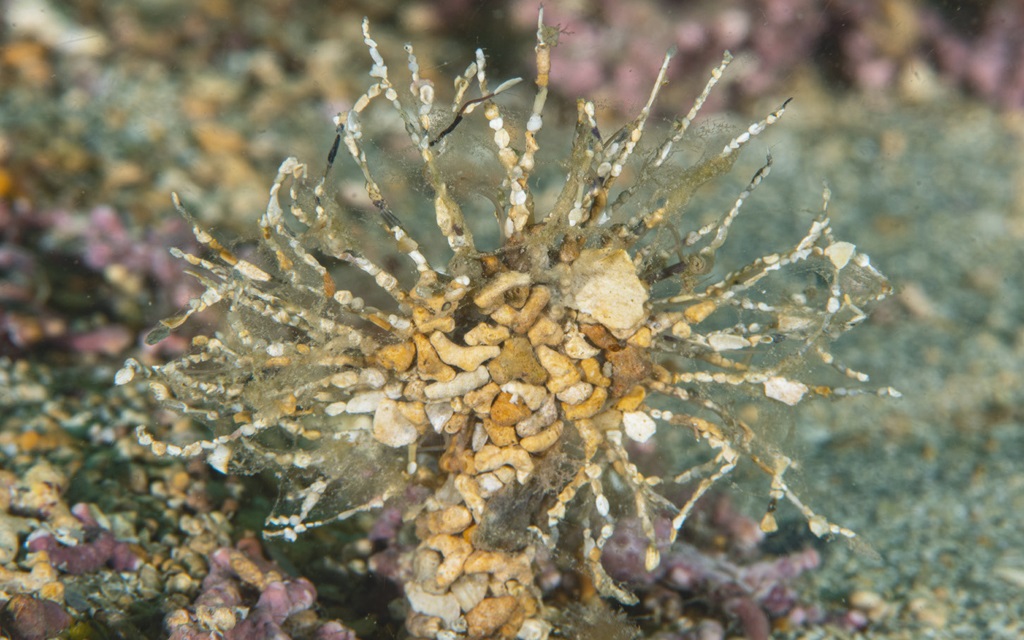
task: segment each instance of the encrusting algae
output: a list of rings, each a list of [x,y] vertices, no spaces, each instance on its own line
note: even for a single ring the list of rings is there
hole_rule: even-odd
[[[191,354],[153,368],[130,359],[115,379],[122,385],[143,374],[159,401],[212,427],[214,437],[182,446],[162,442],[140,425],[137,437],[161,456],[200,457],[225,474],[273,467],[290,484],[265,533],[292,540],[305,531],[381,506],[416,485],[429,494],[406,511],[418,540],[405,590],[410,634],[420,638],[547,638],[556,618],[541,599],[533,562],[539,551],[580,540],[576,554],[599,594],[631,605],[636,597],[609,577],[601,563],[602,548],[621,518],[636,518],[649,541],[646,569],[659,565],[654,518],[669,515],[674,537],[702,495],[747,458],[771,477],[769,508],[761,529],[773,531],[776,503],[785,498],[799,509],[816,535],[855,536],[803,504],[783,479],[791,460],[765,446],[755,428],[728,404],[738,391],[792,407],[807,397],[862,393],[797,378],[816,359],[859,383],[868,377],[836,363],[825,345],[866,318],[865,307],[890,293],[889,283],[851,243],[835,240],[825,206],[804,237],[786,251],[764,255],[728,274],[716,270],[715,259],[744,203],[771,170],[771,156],[718,221],[685,232],[680,229],[696,189],[731,169],[742,147],[781,117],[786,105],[687,167],[678,152],[706,98],[731,60],[727,54],[691,108],[654,147],[640,144],[672,55],[668,55],[640,115],[611,135],[600,133],[593,103],[581,99],[563,182],[552,204],[543,206],[534,174],[556,28],[544,25],[542,11],[537,29],[535,99],[523,126],[512,124],[499,99],[518,79],[490,86],[483,51],[456,80],[450,108],[435,102],[435,84],[421,75],[412,47],[406,46],[410,85],[397,86],[364,21],[364,41],[373,60],[371,88],[337,119],[338,131],[323,177],[310,182],[306,165],[291,157],[282,163],[260,223],[263,261],[240,259],[194,222],[194,231],[210,258],[172,251],[193,266],[206,291],[149,337],[155,342],[210,305],[225,304],[228,322],[214,335],[196,337]],[[437,222],[452,255],[444,267],[429,261],[389,203],[366,156],[361,119],[371,103],[390,102],[420,158]],[[456,165],[444,161],[461,139],[456,128],[479,126],[484,121],[493,141],[473,153],[496,159],[502,176],[493,191],[501,245],[490,251],[479,249],[454,191]],[[339,151],[349,153],[359,168],[377,217],[412,268],[396,274],[366,254],[328,191],[329,173]],[[713,459],[665,477],[645,476],[631,458],[631,444],[662,437],[669,430],[686,432],[712,449]],[[355,271],[366,273],[389,298],[376,307],[347,286]],[[818,296],[797,289],[780,294],[768,286],[782,272],[811,279]],[[676,505],[658,489],[669,482],[692,487],[688,498]],[[175,195],[175,208],[192,221]]]

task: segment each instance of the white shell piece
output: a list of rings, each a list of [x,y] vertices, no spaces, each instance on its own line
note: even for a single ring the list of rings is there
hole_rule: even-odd
[[[824,253],[838,270],[844,269],[855,252],[856,248],[854,244],[847,242],[837,242],[825,248]]]
[[[498,477],[495,473],[485,473],[478,475],[476,479],[482,496],[487,498],[501,490],[505,485]]]
[[[656,423],[650,416],[643,412],[635,411],[633,412],[623,412],[623,427],[625,432],[628,437],[637,442],[644,443],[656,432]]]
[[[573,328],[566,336],[563,342],[563,348],[566,354],[572,358],[579,360],[597,356],[601,351],[589,343],[581,332],[577,329]]]
[[[717,352],[742,349],[752,346],[749,340],[741,336],[724,333],[716,333],[708,336],[708,340],[709,346]]]
[[[373,436],[378,442],[393,447],[400,447],[408,445],[415,441],[419,434],[416,426],[405,417],[399,409],[398,403],[393,400],[385,398],[380,401],[376,410],[373,421]]]
[[[646,317],[645,306],[649,296],[647,288],[639,278],[629,254],[625,250],[585,249],[572,266],[571,297],[566,304],[588,315],[608,329],[612,334],[621,339],[631,336],[639,327]]]
[[[134,369],[130,366],[126,366],[117,372],[114,378],[115,385],[121,386],[130,382],[133,380],[135,373]]]
[[[765,395],[770,398],[791,406],[798,404],[809,389],[805,384],[782,377],[776,376],[764,381]]]
[[[207,463],[222,474],[227,474],[228,463],[231,457],[231,450],[225,445],[219,443],[207,456]]]
[[[380,403],[384,398],[384,393],[380,391],[369,391],[356,394],[352,399],[347,402],[346,413],[353,414],[372,413],[376,411]]]
[[[557,394],[558,399],[569,405],[577,405],[583,402],[589,398],[593,392],[593,385],[586,382],[580,381],[563,390]]]
[[[454,413],[454,410],[450,402],[445,401],[426,404],[425,411],[428,419],[435,432],[439,433],[444,426]]]
[[[367,368],[359,371],[359,382],[374,389],[378,389],[384,386],[387,380],[387,379],[384,373],[378,369],[371,368]]]
[[[340,401],[329,404],[324,410],[326,415],[333,417],[345,412],[347,407],[347,403],[343,401]]]

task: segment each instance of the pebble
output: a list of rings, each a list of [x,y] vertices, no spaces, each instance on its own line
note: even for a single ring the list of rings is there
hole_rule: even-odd
[[[891,612],[891,607],[881,595],[876,592],[868,590],[857,590],[850,594],[849,599],[849,603],[851,607],[864,613],[869,621],[873,623],[877,623],[890,616]]]
[[[192,591],[196,587],[196,582],[186,573],[177,573],[170,576],[165,583],[165,590],[170,593],[187,593]]]
[[[0,612],[0,624],[12,640],[45,640],[55,637],[71,626],[72,618],[58,603],[22,594],[14,594]]]
[[[935,629],[942,629],[946,627],[949,615],[948,607],[939,601],[930,598],[922,597],[918,597],[908,601],[907,608],[917,622],[925,626]]]

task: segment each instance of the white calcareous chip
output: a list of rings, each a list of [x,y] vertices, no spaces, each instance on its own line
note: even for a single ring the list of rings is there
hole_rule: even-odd
[[[765,395],[770,398],[791,406],[798,404],[809,389],[805,384],[782,377],[776,376],[764,381]]]
[[[354,414],[373,413],[377,411],[380,403],[384,397],[383,391],[365,391],[355,394],[346,404],[345,411],[350,414]]]
[[[382,398],[376,409],[373,421],[373,435],[375,439],[385,445],[393,447],[400,447],[408,445],[415,441],[419,434],[416,426],[405,417],[399,409],[398,403],[388,398]]]
[[[824,253],[838,270],[844,269],[855,252],[855,245],[848,242],[836,242],[825,248]]]
[[[566,304],[586,314],[609,330],[612,334],[621,339],[629,337],[636,331],[646,318],[645,304],[649,296],[647,288],[637,275],[635,267],[628,253],[623,250],[584,249],[572,266],[571,296]]]
[[[121,386],[130,382],[133,380],[135,373],[134,369],[129,366],[125,366],[117,372],[114,379],[115,385]]]
[[[717,352],[745,349],[751,346],[750,340],[742,336],[725,333],[715,333],[708,336],[708,345]]]
[[[343,401],[337,401],[339,402],[334,402],[326,406],[324,410],[325,414],[332,417],[339,415],[345,412],[347,408],[347,403]]]
[[[623,427],[625,432],[628,437],[637,442],[644,443],[656,432],[656,423],[650,416],[643,412],[623,412]]]
[[[207,456],[207,461],[209,465],[221,473],[226,475],[228,472],[228,464],[232,456],[231,448],[223,444],[218,444]]]

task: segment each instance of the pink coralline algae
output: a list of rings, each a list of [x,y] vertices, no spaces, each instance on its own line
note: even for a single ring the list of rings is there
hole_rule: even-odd
[[[956,86],[998,107],[1005,109],[1024,109],[1024,70],[1019,63],[1024,53],[1024,6],[1018,0],[998,0],[956,8],[956,13],[945,13],[933,3],[917,3],[906,0],[873,0],[869,2],[838,0],[829,11],[828,26],[821,42],[837,46],[835,66],[846,79],[861,89],[876,91],[893,88],[906,89],[923,76],[933,75],[948,87]]]
[[[726,49],[746,59],[731,72],[730,95],[723,93],[709,97],[708,108],[721,108],[723,99],[749,98],[776,94],[794,69],[811,56],[827,25],[827,11],[819,0],[753,0],[717,4],[697,3],[668,7],[658,2],[620,2],[600,0],[584,11],[565,6],[547,9],[553,23],[558,23],[567,35],[559,41],[560,65],[552,69],[553,85],[570,99],[580,95],[597,95],[605,105],[628,113],[635,105],[622,100],[635,100],[651,82],[666,48],[675,47],[679,62],[670,70],[668,106],[699,90],[697,82],[705,69],[715,66]],[[516,1],[513,10],[514,19],[525,28],[530,25],[535,3]]]
[[[94,572],[107,567],[119,572],[136,570],[141,563],[127,542],[116,540],[112,532],[101,527],[91,514],[87,505],[80,503],[71,508],[71,512],[82,524],[82,539],[77,545],[67,546],[57,541],[49,530],[39,529],[29,536],[26,545],[29,552],[46,551],[52,565],[62,572],[74,575]]]
[[[189,231],[179,220],[169,220],[145,232],[127,223],[127,217],[107,206],[97,206],[86,214],[63,209],[40,210],[25,202],[8,203],[0,200],[0,355],[15,355],[41,349],[105,356],[121,355],[135,340],[143,319],[152,306],[167,310],[182,307],[194,293],[194,285],[183,277],[183,271],[167,250],[168,244],[188,246],[194,242],[181,234]],[[157,348],[164,354],[177,354],[187,346],[187,337],[177,336]],[[92,321],[84,322],[86,311],[92,314]]]
[[[639,590],[642,604],[657,618],[666,619],[676,618],[685,611],[684,602],[696,599],[703,602],[711,619],[698,624],[701,634],[693,637],[717,637],[711,629],[724,630],[715,618],[733,621],[749,640],[768,640],[772,620],[784,618],[793,625],[821,623],[826,618],[818,608],[801,605],[795,591],[789,586],[800,575],[819,566],[821,557],[814,549],[808,549],[783,556],[753,561],[746,557],[755,555],[757,550],[739,551],[747,543],[734,544],[727,529],[718,530],[733,552],[705,550],[681,540],[672,545],[662,544],[662,563],[652,572],[645,571],[644,560],[647,543],[638,519],[624,519],[617,524],[614,534],[606,543],[602,562],[611,577]],[[670,523],[663,519],[655,524],[661,540],[667,541]],[[732,520],[747,519],[733,512]]]
[[[165,622],[172,640],[287,640],[294,637],[315,640],[357,640],[354,633],[336,621],[321,622],[302,619],[297,615],[311,610],[317,599],[316,588],[304,577],[288,578],[277,565],[264,557],[258,541],[254,538],[244,538],[233,548],[219,548],[209,555],[210,570],[203,582],[201,591],[189,609],[172,612]],[[254,603],[250,594],[254,590],[259,593]]]
[[[922,19],[922,28],[926,35],[937,64],[943,73],[985,99],[1007,109],[1024,109],[1024,65],[1020,64],[1024,55],[1024,6],[1017,0],[999,0],[991,3],[979,3],[990,5],[980,12],[975,33],[959,33],[934,10],[926,11]]]
[[[664,48],[675,47],[682,62],[672,69],[672,83],[681,88],[702,69],[714,65],[726,49],[744,60],[732,74],[730,103],[780,93],[810,60],[818,73],[870,92],[907,90],[923,78],[935,77],[941,84],[958,87],[1004,109],[1024,109],[1024,68],[1019,63],[1024,53],[1024,5],[1017,0],[997,0],[956,9],[957,13],[946,15],[932,4],[903,0],[740,0],[722,3],[688,3],[677,6],[659,2],[619,2],[600,0],[588,5],[549,7],[549,17],[569,35],[559,43],[563,63],[552,70],[553,85],[571,99],[579,95],[598,95],[606,105],[628,112],[632,105],[622,102],[650,83]],[[512,0],[512,19],[526,30],[531,26],[536,3]],[[709,100],[709,108],[717,108],[724,93]]]
[[[77,216],[78,225],[70,225],[71,219],[65,221],[76,231],[81,241],[80,251],[86,265],[98,271],[112,269],[129,272],[137,277],[152,279],[158,287],[154,289],[169,297],[168,304],[175,306],[185,305],[194,293],[192,283],[184,279],[181,267],[167,250],[166,246],[176,246],[180,243],[192,244],[187,225],[176,219],[165,220],[142,231],[130,228],[125,222],[125,218],[109,206],[98,206],[91,210],[87,217]]]

